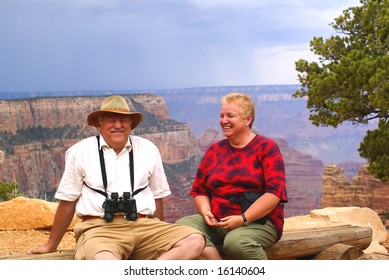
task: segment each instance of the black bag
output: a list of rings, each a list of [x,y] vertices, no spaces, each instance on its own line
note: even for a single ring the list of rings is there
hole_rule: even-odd
[[[229,200],[240,205],[242,209],[242,214],[260,197],[265,193],[263,192],[245,192],[230,198]],[[252,221],[255,223],[264,224],[266,223],[268,219],[268,215],[265,216],[255,221]]]

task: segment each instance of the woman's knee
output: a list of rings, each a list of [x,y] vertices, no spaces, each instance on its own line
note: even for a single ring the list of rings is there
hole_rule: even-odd
[[[202,215],[197,214],[193,214],[195,215],[187,216],[183,217],[176,221],[175,223],[177,224],[181,224],[189,226],[196,228],[198,228],[204,224],[204,222],[201,216]]]
[[[229,259],[240,260],[250,260],[267,259],[267,255],[262,245],[254,240],[248,237],[244,237],[236,235],[237,236],[227,236],[224,241],[223,247],[223,251]]]

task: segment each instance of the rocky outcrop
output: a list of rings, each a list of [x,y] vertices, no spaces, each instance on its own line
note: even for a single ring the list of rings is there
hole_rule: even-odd
[[[41,229],[51,229],[53,222],[55,213],[58,206],[58,203],[35,199],[31,199],[23,197],[17,197],[17,198],[4,202],[0,203],[0,230],[18,230]],[[74,224],[78,221],[77,217],[74,217],[68,229],[72,229]]]
[[[60,181],[64,167],[64,155],[67,148],[83,138],[97,133],[96,129],[85,125],[87,113],[98,109],[105,96],[87,96],[82,97],[58,97],[0,101],[0,131],[5,137],[9,137],[9,141],[0,139],[0,181],[9,182],[16,181],[26,196],[51,200]],[[224,137],[214,129],[209,129],[202,135],[197,140],[187,124],[178,122],[169,118],[167,107],[163,98],[153,94],[123,94],[129,104],[131,110],[142,112],[143,116],[142,124],[134,130],[134,134],[147,138],[157,145],[161,153],[170,186],[172,190],[172,195],[166,199],[165,215],[169,221],[173,221],[182,216],[194,213],[193,201],[189,195],[190,188],[203,152],[212,142],[220,140]],[[285,213],[287,217],[307,214],[311,210],[319,207],[321,195],[321,178],[324,167],[323,163],[290,147],[287,142],[281,139],[276,139],[285,160],[287,177],[287,185],[289,201],[285,206]],[[36,132],[40,133],[40,138],[34,137]],[[34,128],[26,134],[30,128]]]
[[[44,194],[53,190],[58,186],[60,180],[64,169],[64,155],[68,146],[60,147],[54,147],[49,150],[43,149],[41,143],[31,143],[31,144],[15,147],[15,151],[13,155],[8,155],[0,165],[0,180],[8,182],[17,182],[27,197],[40,197]]]
[[[147,138],[157,145],[161,153],[162,158],[165,163],[173,163],[180,162],[189,158],[198,153],[199,153],[199,148],[195,145],[196,139],[187,126],[184,126],[180,129],[173,130],[166,133],[167,132],[151,133],[143,136]]]
[[[308,215],[291,217],[285,220],[284,232],[293,231],[298,229],[300,230],[314,228],[318,229],[326,227],[332,224],[338,226],[345,225],[349,225],[365,227],[371,227],[373,234],[372,241],[369,247],[364,250],[365,253],[377,253],[388,254],[387,249],[382,244],[388,239],[388,234],[380,218],[376,212],[366,207],[327,207],[329,208],[315,209]]]
[[[58,97],[0,101],[0,132],[5,136],[0,141],[0,180],[6,182],[17,182],[21,189],[28,197],[52,199],[55,189],[58,185],[64,169],[64,156],[67,149],[81,139],[98,133],[96,128],[86,126],[86,118],[89,113],[100,108],[102,102],[107,96],[89,97]],[[142,123],[134,130],[134,134],[150,139],[158,146],[165,164],[184,162],[199,153],[195,139],[188,125],[169,119],[166,103],[162,97],[152,94],[124,94],[131,111],[141,111],[143,115]]]
[[[221,140],[225,138],[220,132],[216,129],[207,128],[203,134],[199,136],[199,137],[197,140],[197,144],[201,151],[204,152],[205,152],[208,147],[213,143]]]
[[[322,192],[322,185],[321,178],[324,168],[323,162],[308,155],[304,154],[289,146],[285,140],[280,139],[276,139],[277,144],[278,144],[284,159],[286,172],[287,183],[288,203],[285,204],[285,216],[288,217],[307,214],[312,210],[320,208],[320,203]]]
[[[364,227],[370,227],[372,230],[372,241],[370,245],[364,252],[367,253],[377,253],[388,254],[387,249],[382,245],[387,239],[387,232],[376,212],[366,207],[330,207],[332,208],[316,209],[312,210],[309,215],[291,217],[285,219],[284,234],[295,231],[305,231],[303,230],[337,227],[344,225],[348,225]],[[0,203],[0,231],[13,230],[51,229],[58,203],[45,201],[37,199],[30,199],[22,197],[18,197],[9,201]],[[75,223],[81,222],[75,215],[68,230],[72,230]],[[186,203],[183,201],[178,201],[181,203]]]
[[[367,207],[375,211],[380,215],[388,211],[389,211],[389,183],[384,183],[368,173],[367,165],[362,165],[357,175],[353,177],[351,181],[348,180],[345,175],[343,169],[333,164],[330,164],[325,167],[323,176],[322,177],[323,184],[322,189],[323,191],[321,203],[321,208],[328,207],[352,206],[363,207]]]

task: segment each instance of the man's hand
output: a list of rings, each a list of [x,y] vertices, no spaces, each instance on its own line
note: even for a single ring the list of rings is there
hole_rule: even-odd
[[[38,246],[34,249],[28,251],[27,254],[42,254],[47,253],[54,252],[58,249],[54,248],[53,248],[47,244],[46,244]]]

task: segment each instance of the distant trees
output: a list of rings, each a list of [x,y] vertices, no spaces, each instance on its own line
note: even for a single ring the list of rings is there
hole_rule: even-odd
[[[298,78],[302,87],[294,93],[294,97],[308,97],[307,106],[310,110],[310,119],[315,126],[331,126],[336,127],[345,122],[350,122],[354,124],[366,124],[374,120],[378,120],[378,128],[368,132],[358,150],[361,156],[367,159],[370,172],[383,181],[389,181],[389,37],[389,0],[360,0],[361,6],[348,8],[331,25],[339,35],[332,36],[325,40],[321,37],[314,37],[310,44],[311,50],[320,57],[318,62],[311,62],[301,59],[296,62],[296,69],[299,73]]]
[[[87,135],[84,128],[80,125],[65,125],[60,127],[50,128],[43,127],[40,125],[17,130],[15,134],[5,131],[0,131],[0,149],[5,151],[9,154],[14,154],[14,146],[19,145],[24,145],[33,142],[38,142],[42,143],[42,148],[47,149],[51,148],[47,144],[43,144],[48,140],[76,139],[82,136]]]

